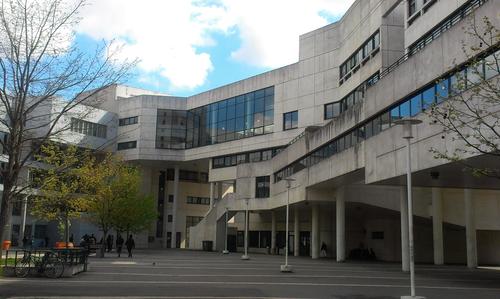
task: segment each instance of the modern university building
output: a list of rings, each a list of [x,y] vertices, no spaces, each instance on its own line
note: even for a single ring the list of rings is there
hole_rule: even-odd
[[[412,141],[414,198],[415,257],[417,262],[466,264],[470,267],[500,263],[500,194],[498,181],[464,172],[461,164],[434,158],[429,148],[452,149],[462,145],[438,126],[429,124],[429,116],[422,112],[422,107],[451,95],[458,66],[467,62],[460,43],[466,38],[463,29],[469,17],[475,17],[478,23],[485,15],[500,29],[499,2],[495,0],[357,0],[339,21],[300,36],[299,62],[187,98],[170,96],[124,86],[113,86],[98,95],[95,112],[85,120],[71,118],[71,137],[98,146],[106,145],[142,170],[144,192],[157,198],[159,218],[149,231],[137,236],[136,243],[141,247],[202,249],[202,241],[212,241],[212,250],[224,250],[227,224],[227,244],[231,251],[242,251],[244,242],[245,210],[249,210],[249,252],[282,252],[287,237],[290,254],[320,258],[320,246],[327,245],[327,255],[341,261],[356,253],[359,248],[371,249],[379,261],[406,261],[407,227],[405,142],[400,126],[395,126],[395,120],[411,116],[424,122],[415,127]],[[467,160],[474,165],[495,165],[495,159],[482,155],[474,155]],[[82,223],[71,227],[76,239],[91,229]],[[486,50],[479,58],[481,63],[494,60],[496,48]],[[285,209],[288,197],[290,204],[290,233],[285,235]],[[498,73],[486,71],[483,75],[498,84]],[[13,235],[19,228],[19,217],[14,217]],[[27,224],[38,225],[30,218]]]

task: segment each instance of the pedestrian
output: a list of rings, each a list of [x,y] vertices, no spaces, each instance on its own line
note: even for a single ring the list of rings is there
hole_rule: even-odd
[[[72,233],[70,237],[69,236],[69,241],[70,243],[74,243],[74,236]]]
[[[127,240],[125,244],[127,248],[128,252],[128,257],[132,258],[132,249],[135,248],[135,243],[133,238],[132,235],[130,235]]]
[[[25,249],[27,248],[28,244],[28,239],[26,235],[25,234],[22,240],[24,250]]]
[[[327,245],[323,242],[321,246],[321,257],[326,257],[327,255]]]
[[[124,243],[124,240],[120,234],[118,234],[116,241],[116,248],[118,255],[119,258],[121,255],[122,248]]]
[[[112,235],[108,235],[106,240],[107,248],[107,252],[111,252],[113,243],[113,239]]]
[[[44,241],[45,243],[44,244],[45,246],[43,247],[48,248],[49,246],[49,237],[47,236],[45,236]]]

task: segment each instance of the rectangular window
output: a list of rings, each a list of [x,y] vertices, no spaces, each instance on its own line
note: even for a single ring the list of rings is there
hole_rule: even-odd
[[[284,113],[283,116],[283,130],[287,130],[294,129],[298,127],[298,111],[291,111],[293,112]]]
[[[119,126],[124,126],[136,124],[138,123],[138,116],[133,116],[135,117],[131,117],[119,119]]]
[[[436,87],[434,84],[433,86],[425,90],[422,94],[422,106],[423,110],[426,110],[430,108],[435,102],[436,93],[435,88]]]
[[[167,222],[171,223],[173,221],[173,217],[170,213],[168,216],[167,214]]]
[[[256,177],[256,186],[255,197],[258,198],[268,198],[270,194],[270,176],[263,176],[259,177]]]
[[[125,150],[132,149],[137,147],[137,141],[128,141],[130,142],[126,142],[118,143],[117,146],[117,150]]]

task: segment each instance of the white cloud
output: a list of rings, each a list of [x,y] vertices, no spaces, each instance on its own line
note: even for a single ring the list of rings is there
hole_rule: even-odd
[[[233,59],[250,65],[262,67],[276,67],[295,62],[298,56],[298,35],[325,25],[327,20],[320,16],[320,12],[336,15],[342,14],[354,0],[316,0],[300,1],[278,0],[214,0],[210,1],[164,0],[96,0],[82,11],[82,20],[77,31],[95,39],[116,40],[124,44],[121,54],[122,58],[140,58],[139,69],[149,77],[153,74],[157,74],[169,80],[173,89],[192,89],[201,85],[206,81],[209,73],[214,68],[209,51],[217,46],[212,36],[216,32],[228,34],[238,34],[242,44],[231,55]]]

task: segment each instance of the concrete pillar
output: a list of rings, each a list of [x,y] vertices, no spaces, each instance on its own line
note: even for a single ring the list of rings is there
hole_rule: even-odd
[[[294,256],[299,256],[300,228],[299,211],[298,207],[295,208],[294,219]]]
[[[217,199],[220,200],[222,199],[223,195],[223,185],[222,183],[224,182],[220,181],[222,182],[217,182]]]
[[[313,259],[315,259],[319,258],[319,252],[320,254],[319,247],[319,205],[317,204],[313,204],[312,207],[312,220],[311,231],[312,229],[311,236],[311,255]]]
[[[400,189],[400,204],[401,238],[401,247],[402,253],[401,251],[402,261],[402,269],[404,272],[408,272],[410,268],[409,251],[409,242],[408,211],[408,207],[406,187],[402,186]]]
[[[179,168],[180,167],[176,166],[174,172],[174,183],[173,194],[174,200],[172,208],[172,217],[171,244],[171,248],[176,248],[177,238],[176,232],[177,220],[177,211],[178,203],[179,195],[178,197],[179,185]]]
[[[466,188],[464,191],[465,215],[466,233],[467,255],[467,267],[474,268],[478,266],[477,253],[477,238],[476,233],[475,212],[473,199],[472,194],[472,190]]]
[[[276,232],[276,215],[275,211],[271,211],[271,253],[274,254],[276,253]]]
[[[336,261],[341,262],[345,261],[345,254],[346,250],[345,245],[345,193],[343,188],[337,189],[336,200]]]
[[[210,182],[210,211],[214,206],[214,202],[215,204],[214,200],[215,184],[214,182]]]
[[[443,241],[443,235],[442,212],[442,196],[441,189],[434,187],[432,190],[432,206],[433,240],[434,264],[439,265],[444,264]]]

